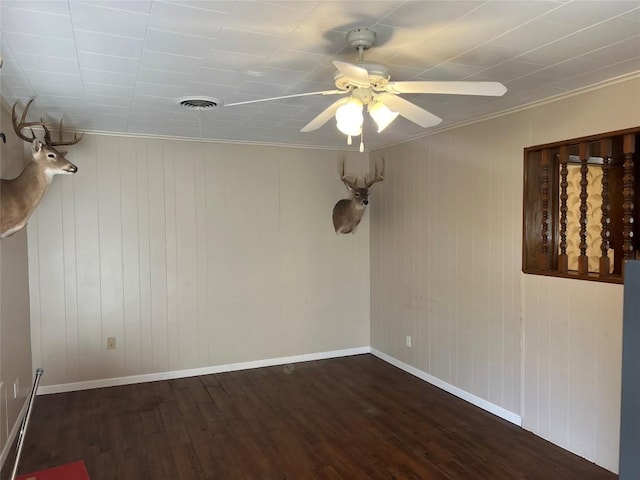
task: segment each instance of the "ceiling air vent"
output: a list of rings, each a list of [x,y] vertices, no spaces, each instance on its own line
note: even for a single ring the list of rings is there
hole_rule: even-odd
[[[222,102],[216,98],[208,97],[185,97],[177,99],[177,103],[181,106],[189,109],[204,110],[208,110],[217,108],[222,106]]]

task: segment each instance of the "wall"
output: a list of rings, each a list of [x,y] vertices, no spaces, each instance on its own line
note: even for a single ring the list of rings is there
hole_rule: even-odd
[[[30,340],[27,244],[26,228],[10,237],[0,240],[0,380],[3,384],[0,390],[0,439],[1,465],[5,460],[13,443],[9,442],[19,426],[20,414],[30,390],[33,377]],[[0,130],[7,136],[7,144],[0,144],[1,178],[8,179],[16,177],[21,171],[24,165],[24,142],[16,137],[11,127],[11,115],[1,107]],[[13,394],[13,384],[17,378],[20,388],[16,399]]]
[[[80,168],[74,176],[56,179],[29,225],[33,363],[45,367],[44,386],[162,372],[168,372],[369,346],[369,242],[367,218],[356,235],[335,236],[330,216],[334,203],[347,194],[338,177],[339,152],[96,135],[86,135],[80,143],[70,148],[68,158]],[[359,173],[368,170],[368,155],[347,154],[347,169]],[[116,350],[106,350],[107,337],[116,337]]]
[[[486,121],[449,130],[373,153],[387,158],[387,179],[376,192],[376,208],[371,210],[371,325],[372,347],[394,358],[495,405],[520,415],[523,427],[613,471],[617,471],[621,359],[622,286],[521,274],[522,184],[523,147],[640,125],[640,80],[635,78]],[[412,348],[405,346],[406,335],[412,335]]]

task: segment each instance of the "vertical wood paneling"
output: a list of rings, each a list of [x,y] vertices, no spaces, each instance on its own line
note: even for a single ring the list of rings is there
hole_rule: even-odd
[[[600,464],[611,470],[617,470],[619,458],[618,454],[620,438],[620,421],[619,410],[621,403],[621,375],[611,373],[621,371],[622,365],[622,323],[617,320],[623,316],[623,289],[616,285],[608,285],[598,291],[598,303],[602,309],[599,316],[601,325],[600,332],[596,338],[596,355],[598,360],[596,368],[596,389],[595,400],[596,430],[595,449]]]
[[[595,458],[595,402],[597,362],[596,341],[597,321],[593,314],[599,310],[597,303],[599,297],[598,292],[599,284],[590,282],[572,282],[569,293],[569,328],[570,332],[568,350],[569,386],[569,402],[570,406],[568,414],[569,444],[570,449],[581,452],[587,458]]]
[[[208,312],[207,316],[208,328],[205,334],[208,340],[209,355],[208,359],[211,364],[221,364],[231,357],[234,346],[230,340],[228,324],[229,318],[231,291],[229,280],[229,266],[231,262],[228,255],[227,248],[228,231],[226,218],[229,213],[226,206],[227,190],[226,148],[221,154],[214,155],[210,154],[205,156],[206,207],[206,233],[208,246],[206,254],[206,258],[208,293]]]
[[[549,289],[549,303],[553,306],[549,309],[548,326],[553,333],[549,339],[549,361],[552,371],[548,378],[549,404],[549,423],[548,440],[560,445],[568,445],[569,374],[569,338],[570,334],[569,325],[569,287],[568,282],[553,280]]]
[[[372,223],[372,329],[372,346],[482,398],[521,415],[524,427],[612,470],[616,470],[620,370],[621,286],[523,275],[521,271],[522,213],[522,152],[524,147],[597,132],[631,127],[639,122],[637,78],[536,108],[442,132],[380,150],[388,160],[388,188],[383,189],[381,212]],[[406,183],[419,176],[425,193],[417,197],[404,191]],[[409,326],[420,338],[412,343],[420,352],[408,352],[403,342]],[[414,291],[424,291],[428,300],[415,311]],[[589,104],[590,115],[574,115]],[[620,107],[612,119],[611,103]],[[622,97],[628,100],[624,105],[616,100]],[[419,275],[414,269],[419,263],[422,267]],[[417,229],[405,222],[417,222]]]
[[[99,254],[100,266],[101,344],[105,346],[108,336],[125,341],[124,331],[122,233],[121,178],[119,157],[120,153],[118,141],[107,137],[99,137],[97,144],[97,188],[98,202]],[[103,359],[104,367],[109,376],[121,376],[126,373],[124,348],[104,351]]]
[[[196,332],[198,340],[196,365],[208,364],[210,355],[209,348],[208,315],[209,299],[208,290],[209,286],[207,277],[208,269],[207,230],[207,204],[205,166],[205,160],[202,145],[197,145],[194,154],[194,176],[195,190],[194,194],[196,226],[196,246],[195,250],[197,295]]]
[[[176,168],[174,173],[175,183],[175,211],[181,213],[175,218],[176,224],[177,300],[177,318],[180,323],[176,328],[178,345],[178,365],[184,365],[190,368],[198,365],[198,352],[199,342],[194,347],[193,340],[198,338],[198,293],[199,289],[197,271],[197,262],[198,249],[196,215],[197,211],[196,202],[196,188],[195,167],[198,144],[191,142],[179,143],[179,150],[174,150]]]
[[[139,179],[136,158],[136,143],[134,138],[120,138],[118,142],[119,149],[118,153],[120,178],[122,254],[123,282],[123,335],[125,358],[125,371],[143,371],[143,351],[142,347],[143,325],[143,316],[141,302],[141,279],[140,236],[139,225],[145,224],[139,213],[138,194]]]
[[[138,263],[131,268],[138,268],[139,277],[138,294],[140,306],[140,349],[141,363],[140,370],[142,374],[154,371],[153,340],[155,333],[153,329],[152,310],[151,265],[150,211],[148,157],[147,152],[147,142],[141,139],[136,139],[134,147],[134,163],[127,168],[131,170],[135,169],[136,175],[136,202],[130,205],[137,207],[137,244],[130,247],[138,249]],[[131,289],[131,294],[135,296],[136,292]]]
[[[152,361],[152,371],[165,371],[170,370],[168,338],[168,285],[167,254],[166,218],[165,209],[165,168],[163,142],[147,142],[146,149],[146,161],[148,181],[149,250],[149,273],[151,317]]]
[[[88,136],[74,147],[74,158],[78,158],[78,177],[74,178],[75,196],[74,206],[76,221],[76,269],[79,325],[78,330],[78,352],[79,360],[77,381],[92,379],[95,371],[102,371],[103,341],[101,319],[101,288],[98,189],[98,175],[99,139],[92,136]],[[46,243],[50,234],[46,232],[40,232],[38,243]],[[48,277],[41,275],[36,279],[30,279],[30,281],[46,282]],[[53,197],[45,197],[39,207],[53,201]],[[41,302],[41,309],[47,310],[47,302]],[[51,370],[44,362],[48,377]]]
[[[46,243],[40,242],[38,252],[40,261],[39,272],[48,280],[39,282],[39,297],[47,306],[46,310],[42,311],[39,318],[42,338],[47,340],[42,343],[42,360],[53,367],[54,371],[59,372],[57,378],[64,378],[66,367],[66,357],[65,353],[66,337],[65,290],[62,226],[62,208],[60,203],[61,193],[59,184],[52,184],[47,193],[58,200],[58,202],[52,202],[39,209],[37,220],[40,233],[48,231],[50,234]]]
[[[80,170],[69,185],[53,185],[30,227],[34,355],[48,372],[42,383],[54,384],[201,367],[365,346],[369,344],[369,239],[367,218],[357,235],[336,236],[331,226],[331,207],[345,192],[337,173],[334,152],[88,135],[72,152]],[[347,155],[359,174],[367,171],[368,155]],[[116,336],[116,350],[106,350],[106,338]]]
[[[167,339],[166,337],[168,369],[175,370],[180,368],[180,347],[182,343],[178,322],[179,318],[178,306],[179,302],[178,249],[177,239],[178,235],[178,228],[176,210],[176,172],[186,161],[177,158],[178,152],[182,150],[178,145],[183,146],[181,142],[163,141],[163,155],[162,159],[164,176],[164,212],[165,228],[163,237],[165,241],[166,281]],[[176,171],[176,162],[180,163]],[[189,318],[184,321],[189,322]]]

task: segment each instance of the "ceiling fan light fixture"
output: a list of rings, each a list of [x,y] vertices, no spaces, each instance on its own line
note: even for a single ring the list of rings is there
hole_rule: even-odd
[[[347,136],[356,136],[360,135],[364,119],[363,114],[363,104],[358,98],[351,98],[348,102],[337,109],[335,115],[338,129]]]
[[[375,101],[369,108],[369,113],[376,123],[378,127],[377,133],[382,132],[385,128],[395,120],[400,113],[390,110],[386,105],[379,101]]]

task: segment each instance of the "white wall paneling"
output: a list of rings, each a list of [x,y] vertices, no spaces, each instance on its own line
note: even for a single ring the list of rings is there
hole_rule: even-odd
[[[522,184],[523,147],[636,126],[640,123],[640,81],[636,78],[511,114],[460,127],[371,153],[387,158],[387,179],[378,189],[371,211],[371,321],[372,349],[521,417],[524,428],[616,472],[617,467],[620,396],[622,286],[521,274]],[[406,335],[412,335],[412,348],[405,346]]]
[[[331,208],[346,192],[337,174],[338,156],[335,152],[95,135],[87,135],[67,155],[79,166],[78,174],[56,180],[29,225],[29,247],[31,262],[33,359],[47,371],[43,386],[182,370],[369,346],[369,233],[366,219],[356,235],[336,236],[331,223]],[[347,166],[358,172],[368,170],[368,155],[348,154]],[[116,350],[106,350],[107,337],[116,337]]]

